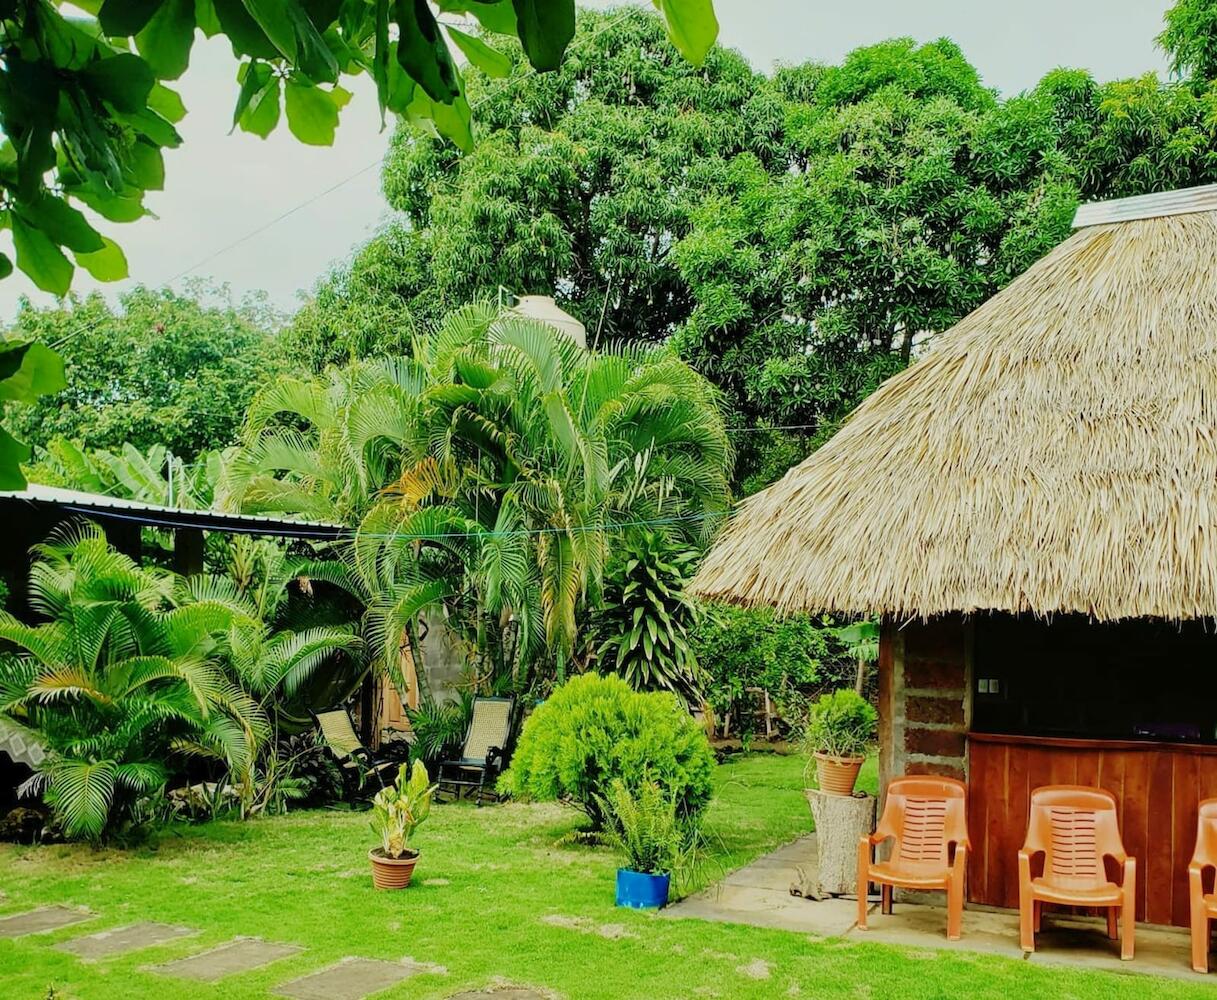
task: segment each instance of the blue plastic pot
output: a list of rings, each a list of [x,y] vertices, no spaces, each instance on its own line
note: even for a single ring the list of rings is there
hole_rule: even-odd
[[[658,908],[666,905],[669,896],[670,874],[650,874],[619,868],[616,877],[616,905],[639,909]]]

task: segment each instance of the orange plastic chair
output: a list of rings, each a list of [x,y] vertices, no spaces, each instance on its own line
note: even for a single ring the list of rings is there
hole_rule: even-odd
[[[1119,830],[1115,797],[1106,791],[1091,787],[1063,785],[1037,788],[1031,794],[1029,824],[1025,843],[1019,854],[1020,937],[1023,951],[1034,952],[1044,903],[1106,909],[1108,937],[1117,938],[1116,913],[1118,909],[1122,960],[1133,959],[1134,943],[1136,862],[1124,850]],[[1119,868],[1118,882],[1108,879],[1104,863],[1110,857]]]
[[[875,833],[860,839],[858,861],[858,928],[867,929],[868,888],[871,881],[880,885],[882,913],[891,914],[894,887],[918,890],[946,890],[948,899],[947,938],[957,941],[961,935],[967,853],[969,849],[966,816],[966,786],[961,782],[946,778],[912,776],[893,779],[888,786],[885,807]],[[894,841],[890,859],[884,862],[873,861],[874,846],[889,839]]]
[[[1199,806],[1195,852],[1188,869],[1191,912],[1192,965],[1195,972],[1208,973],[1209,960],[1211,921],[1217,918],[1217,894],[1214,883],[1217,872],[1217,798],[1203,800]]]

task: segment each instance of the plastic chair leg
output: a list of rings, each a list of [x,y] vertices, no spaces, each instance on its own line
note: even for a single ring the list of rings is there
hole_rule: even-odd
[[[1020,899],[1020,942],[1022,950],[1029,953],[1035,951],[1035,910],[1037,906],[1037,902],[1023,895]]]
[[[947,939],[952,941],[959,940],[962,934],[963,896],[963,890],[962,879],[953,879],[947,889],[948,901]]]
[[[1191,942],[1192,964],[1193,970],[1200,973],[1208,973],[1209,966],[1210,921],[1206,913],[1193,910],[1191,925]]]
[[[892,915],[894,908],[893,903],[894,893],[894,889],[892,885],[885,884],[881,886],[881,912],[886,915]]]
[[[860,930],[867,930],[867,922],[869,878],[869,868],[871,857],[871,849],[867,837],[862,837],[859,843],[858,854],[857,901],[858,908],[857,919],[857,925]]]
[[[1042,926],[1043,903],[1038,901],[1033,902],[1033,928],[1035,933],[1040,933]]]
[[[1115,940],[1118,936],[1117,929],[1117,912],[1115,907],[1110,907],[1106,909],[1107,923],[1107,931],[1109,939]]]
[[[1126,900],[1121,907],[1120,924],[1121,959],[1127,961],[1134,958],[1135,910],[1131,900],[1126,893]]]

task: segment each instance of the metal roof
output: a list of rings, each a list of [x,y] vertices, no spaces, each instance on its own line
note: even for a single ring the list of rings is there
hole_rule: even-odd
[[[1122,222],[1217,210],[1217,185],[1204,185],[1189,188],[1085,204],[1078,207],[1072,224],[1075,229],[1106,223]]]
[[[173,529],[179,528],[218,531],[234,534],[269,535],[286,538],[329,540],[336,539],[349,532],[345,526],[321,522],[286,519],[280,516],[241,514],[209,510],[184,509],[39,484],[30,483],[24,490],[0,491],[0,503],[24,502],[36,507],[54,507],[68,512],[109,519],[135,522],[146,526]]]

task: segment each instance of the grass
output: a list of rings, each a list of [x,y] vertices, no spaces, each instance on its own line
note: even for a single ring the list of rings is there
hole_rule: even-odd
[[[350,955],[435,962],[447,972],[419,975],[382,994],[387,998],[436,998],[501,982],[530,986],[572,999],[709,997],[920,998],[972,997],[1171,998],[1211,995],[1212,986],[1104,973],[1051,969],[989,956],[905,949],[619,910],[613,906],[614,851],[570,845],[578,815],[559,806],[510,804],[479,809],[464,804],[438,807],[420,834],[422,853],[414,884],[406,892],[378,893],[371,889],[366,853],[372,839],[362,814],[308,812],[244,823],[218,822],[168,833],[154,847],[127,852],[58,845],[32,849],[0,844],[0,913],[56,902],[90,906],[99,919],[52,934],[0,943],[0,998],[41,1000],[52,986],[61,1000],[165,1000],[169,998],[265,998],[270,987]],[[799,759],[757,754],[737,759],[718,770],[719,793],[709,819],[716,855],[699,877],[709,880],[810,829]],[[183,986],[141,968],[218,944],[236,935],[256,935],[306,946],[305,953],[214,985]],[[90,966],[50,947],[58,940],[139,920],[160,920],[199,928],[199,936]],[[769,965],[769,978],[757,981],[743,970],[758,960]],[[863,782],[874,783],[873,764]]]

